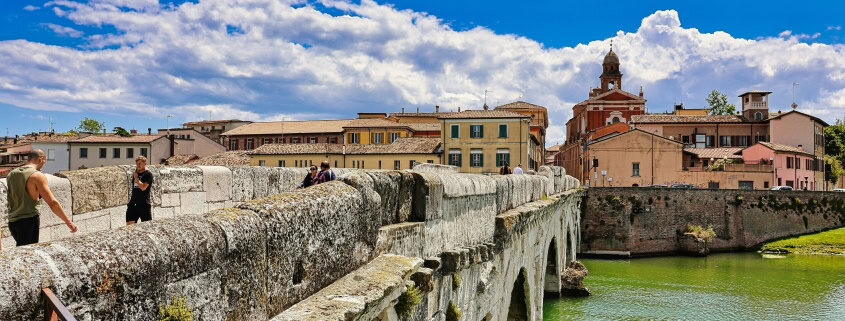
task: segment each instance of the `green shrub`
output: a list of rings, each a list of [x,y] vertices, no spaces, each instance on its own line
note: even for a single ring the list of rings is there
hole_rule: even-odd
[[[185,297],[177,297],[172,300],[171,303],[166,306],[159,306],[159,321],[193,321],[193,314],[190,308],[187,306]]]
[[[459,308],[451,301],[450,300],[448,310],[447,308],[446,319],[448,321],[459,321],[461,318],[462,313],[461,312]]]
[[[461,283],[461,279],[459,275],[457,273],[453,272],[452,275],[452,286],[453,290],[457,290],[460,287]]]
[[[702,242],[708,242],[713,239],[716,235],[711,225],[705,229],[698,225],[687,225],[687,231],[683,234],[690,235],[696,238],[697,241]]]
[[[416,287],[408,285],[406,291],[400,295],[398,299],[398,303],[396,304],[395,309],[400,318],[404,319],[408,319],[410,317],[414,307],[420,303],[422,299],[422,295],[420,291]]]

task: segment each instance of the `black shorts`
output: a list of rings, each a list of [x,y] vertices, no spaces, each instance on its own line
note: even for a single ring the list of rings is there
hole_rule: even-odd
[[[144,203],[130,203],[127,205],[126,216],[126,221],[128,222],[132,221],[136,222],[143,221],[148,221],[152,220],[151,209],[151,205]]]
[[[16,246],[21,246],[38,243],[39,239],[40,217],[37,215],[32,217],[21,219],[14,222],[10,222],[8,226],[12,236],[16,242]]]

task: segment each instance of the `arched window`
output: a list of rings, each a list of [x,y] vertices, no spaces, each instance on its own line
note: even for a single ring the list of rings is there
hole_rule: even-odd
[[[754,119],[757,120],[762,120],[762,113],[760,112],[756,112],[754,116]]]

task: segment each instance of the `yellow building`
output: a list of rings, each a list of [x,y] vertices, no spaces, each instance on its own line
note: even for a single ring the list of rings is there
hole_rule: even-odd
[[[549,123],[547,109],[542,106],[521,101],[517,101],[510,103],[495,107],[496,110],[505,110],[521,114],[530,117],[530,132],[536,141],[536,145],[531,156],[529,168],[534,170],[538,170],[540,166],[546,164],[545,157],[546,133]]]
[[[525,171],[529,163],[534,147],[529,131],[530,127],[530,117],[518,113],[501,110],[486,110],[468,110],[440,116],[443,156],[442,163],[460,167],[460,172],[490,174],[499,172],[499,167],[506,162],[513,168],[520,163]]]
[[[375,144],[390,144],[400,138],[409,137],[413,136],[413,131],[410,126],[385,119],[386,118],[371,118],[372,114],[359,113],[359,118],[351,121],[343,127],[344,131],[345,144],[360,144],[364,145]],[[385,115],[383,114],[374,114],[377,115]]]
[[[263,145],[250,153],[250,166],[298,167],[307,167],[311,165],[319,166],[322,161],[328,160],[333,167],[340,168],[380,169],[391,170],[411,169],[414,162],[421,163],[439,163],[442,154],[440,138],[424,138],[406,137],[397,139],[389,144],[271,144]]]

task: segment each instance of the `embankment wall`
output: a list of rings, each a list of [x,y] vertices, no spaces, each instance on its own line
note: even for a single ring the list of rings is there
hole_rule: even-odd
[[[782,191],[635,188],[624,187],[620,188],[589,188],[581,222],[581,253],[598,253],[604,251],[628,252],[632,255],[647,255],[668,254],[683,251],[687,237],[683,234],[689,225],[712,226],[717,236],[709,244],[710,250],[723,251],[749,249],[769,240],[820,231],[845,225],[845,193],[797,191]]]

